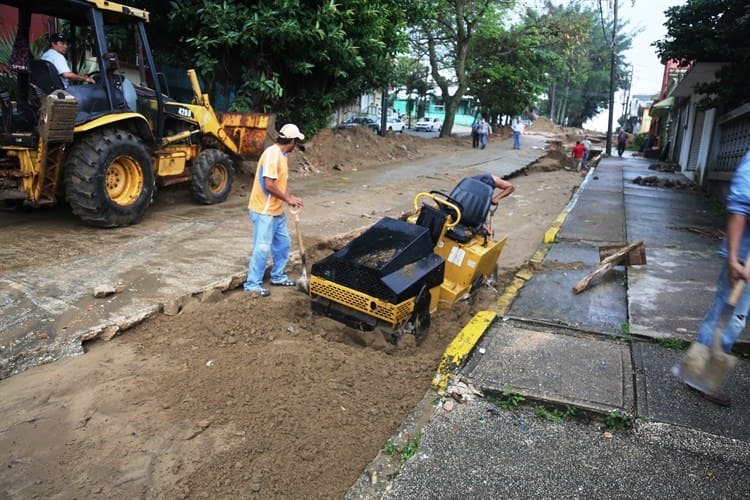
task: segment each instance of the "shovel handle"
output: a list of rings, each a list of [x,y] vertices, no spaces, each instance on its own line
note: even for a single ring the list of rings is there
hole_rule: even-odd
[[[747,282],[743,280],[738,280],[733,287],[732,291],[729,298],[727,302],[730,306],[734,307],[739,299],[739,298],[742,293]],[[744,265],[744,269],[746,272],[750,272],[750,251],[749,251],[745,258]]]
[[[297,206],[289,205],[289,210],[290,214],[294,217],[295,222],[299,222],[299,214],[301,210],[301,207]]]

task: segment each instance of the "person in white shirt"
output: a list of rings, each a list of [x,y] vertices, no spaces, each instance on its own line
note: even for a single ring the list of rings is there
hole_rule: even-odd
[[[479,140],[481,149],[485,149],[487,142],[488,133],[489,134],[493,133],[492,132],[491,126],[482,118],[478,125],[477,130],[479,136]]]
[[[520,117],[517,117],[515,121],[513,121],[511,126],[513,133],[513,149],[517,149],[520,150],[520,138],[523,133],[525,128],[523,123]]]
[[[41,56],[41,60],[45,60],[53,64],[57,70],[63,84],[63,88],[68,88],[70,81],[80,81],[90,83],[96,82],[93,78],[87,75],[80,75],[72,72],[65,56],[68,50],[69,44],[68,38],[63,33],[55,33],[50,35],[50,48]]]
[[[583,141],[582,142],[586,150],[585,151],[583,161],[582,163],[584,168],[588,166],[588,162],[591,156],[591,152],[592,144],[588,136],[585,136]]]

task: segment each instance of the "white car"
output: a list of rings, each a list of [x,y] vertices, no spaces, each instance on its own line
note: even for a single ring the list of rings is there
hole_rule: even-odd
[[[386,126],[387,131],[394,132],[402,133],[405,126],[404,122],[397,118],[388,118]]]
[[[420,119],[416,124],[415,129],[417,131],[427,131],[432,132],[436,131],[440,132],[442,128],[442,121],[438,118],[425,118]]]

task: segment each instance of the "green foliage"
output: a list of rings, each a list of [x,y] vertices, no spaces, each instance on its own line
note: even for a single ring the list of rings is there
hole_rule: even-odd
[[[385,445],[383,449],[384,453],[394,456],[398,456],[403,463],[414,455],[418,450],[421,444],[421,432],[409,439],[403,447],[399,447],[390,442]]]
[[[16,34],[15,29],[4,33],[0,32],[0,92],[9,92],[12,97],[15,98],[16,92],[16,74],[10,71],[5,64],[10,58]],[[36,39],[31,41],[30,47],[33,58],[39,58],[48,45],[46,34]]]
[[[201,75],[210,87],[220,84],[235,101],[233,108],[239,110],[251,109],[277,113],[277,122],[295,121],[307,131],[313,131],[328,124],[329,118],[335,108],[354,99],[366,91],[382,88],[392,79],[395,55],[405,46],[405,15],[402,2],[394,0],[375,2],[368,0],[354,0],[342,4],[331,1],[303,2],[296,0],[172,0],[169,12],[170,39],[181,41],[171,54],[163,54],[165,60],[175,63],[189,55],[191,65],[201,68]]]
[[[537,26],[546,42],[544,49],[549,60],[548,69],[548,101],[543,104],[543,112],[549,114],[554,122],[561,123],[567,118],[567,125],[579,127],[588,119],[594,116],[608,105],[609,95],[612,30],[612,22],[600,19],[600,12],[579,3],[557,6],[547,3],[545,12],[539,14],[531,10],[527,11],[525,23],[531,26]],[[620,22],[616,36],[616,89],[627,86],[626,77],[628,71],[622,54],[630,47],[632,36],[625,32],[627,24]]]
[[[663,347],[676,350],[682,350],[686,349],[689,345],[689,343],[678,339],[664,338],[655,340],[657,344]]]
[[[630,324],[626,322],[627,323],[622,323],[620,328],[622,333],[627,336],[631,335],[631,331]]]
[[[617,411],[613,411],[608,414],[605,420],[605,424],[608,429],[615,430],[626,430],[631,429],[633,425],[633,421],[632,417],[626,414]]]
[[[509,411],[515,410],[527,399],[523,396],[509,391],[505,391],[498,395],[492,395],[487,397],[487,401],[499,408]]]
[[[535,413],[537,417],[554,422],[559,422],[566,418],[570,417],[575,416],[576,412],[575,408],[567,404],[564,410],[556,408],[548,408],[544,406],[539,406],[535,408]]]
[[[682,67],[690,65],[693,61],[707,63],[711,62],[724,63],[714,82],[695,85],[694,89],[697,93],[705,95],[702,106],[706,108],[724,105],[730,108],[750,101],[750,95],[747,91],[747,83],[750,78],[750,41],[747,35],[750,30],[750,12],[746,0],[689,0],[682,5],[670,7],[666,12],[667,36],[654,44],[662,61],[676,60]]]
[[[445,116],[441,136],[450,135],[459,103],[469,88],[469,82],[467,76],[467,66],[474,37],[483,26],[498,26],[502,24],[504,14],[513,5],[513,1],[495,0],[415,0],[415,10],[410,13],[410,20],[415,24],[411,35],[412,49],[418,59],[424,58],[429,61],[430,76],[440,89],[443,103],[445,107]]]

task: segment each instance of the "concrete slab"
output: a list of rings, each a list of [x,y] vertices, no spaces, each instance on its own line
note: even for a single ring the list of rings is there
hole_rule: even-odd
[[[248,249],[247,222],[243,218],[235,217],[217,221],[206,221],[198,218],[189,222],[174,220],[155,235],[153,230],[143,230],[143,235],[121,243],[115,242],[106,246],[107,255],[95,254],[36,266],[0,275],[0,379],[22,371],[32,366],[83,353],[82,341],[94,338],[109,329],[112,335],[159,311],[167,301],[195,294],[219,286],[227,288],[232,276],[239,273],[246,265]],[[118,289],[118,293],[102,298],[93,297],[94,287],[105,284]]]
[[[527,328],[521,323],[506,321],[496,321],[485,334],[478,348],[484,349],[484,354],[476,354],[461,372],[485,391],[499,393],[507,390],[533,399],[574,406],[597,412],[608,413],[615,410],[633,414],[634,408],[633,371],[628,343],[589,336],[580,336],[548,329],[540,330]]]
[[[700,394],[686,386],[669,372],[671,367],[680,359],[684,351],[668,349],[655,344],[642,342],[633,344],[633,359],[636,369],[637,410],[639,417],[680,425],[714,434],[750,442],[750,362],[740,359],[725,385],[732,398],[732,406],[728,408],[718,406],[704,399]]]
[[[719,247],[725,222],[722,214],[706,207],[705,197],[694,193],[676,193],[669,190],[661,190],[657,193],[651,188],[625,188],[625,210],[627,222],[627,233],[630,241],[643,240],[650,247],[661,246],[691,250],[715,251]]]
[[[697,252],[658,247],[647,249],[648,264],[643,266],[631,266],[628,271],[628,301],[631,333],[656,338],[676,338],[688,341],[694,340],[701,321],[712,301],[715,290],[715,284],[722,264],[720,259],[715,253]]]
[[[581,240],[611,243],[618,243],[625,240],[625,216],[624,203],[622,191],[598,190],[588,186],[595,186],[596,181],[591,181],[580,195],[576,204],[558,234],[558,241],[572,241]]]
[[[562,242],[553,246],[543,262],[541,267],[521,289],[508,314],[513,317],[538,319],[590,331],[608,334],[619,334],[623,324],[627,322],[627,311],[625,281],[625,272],[623,267],[617,267],[597,281],[587,290],[577,295],[572,292],[572,287],[584,277],[595,269],[599,263],[598,247],[583,244]]]

